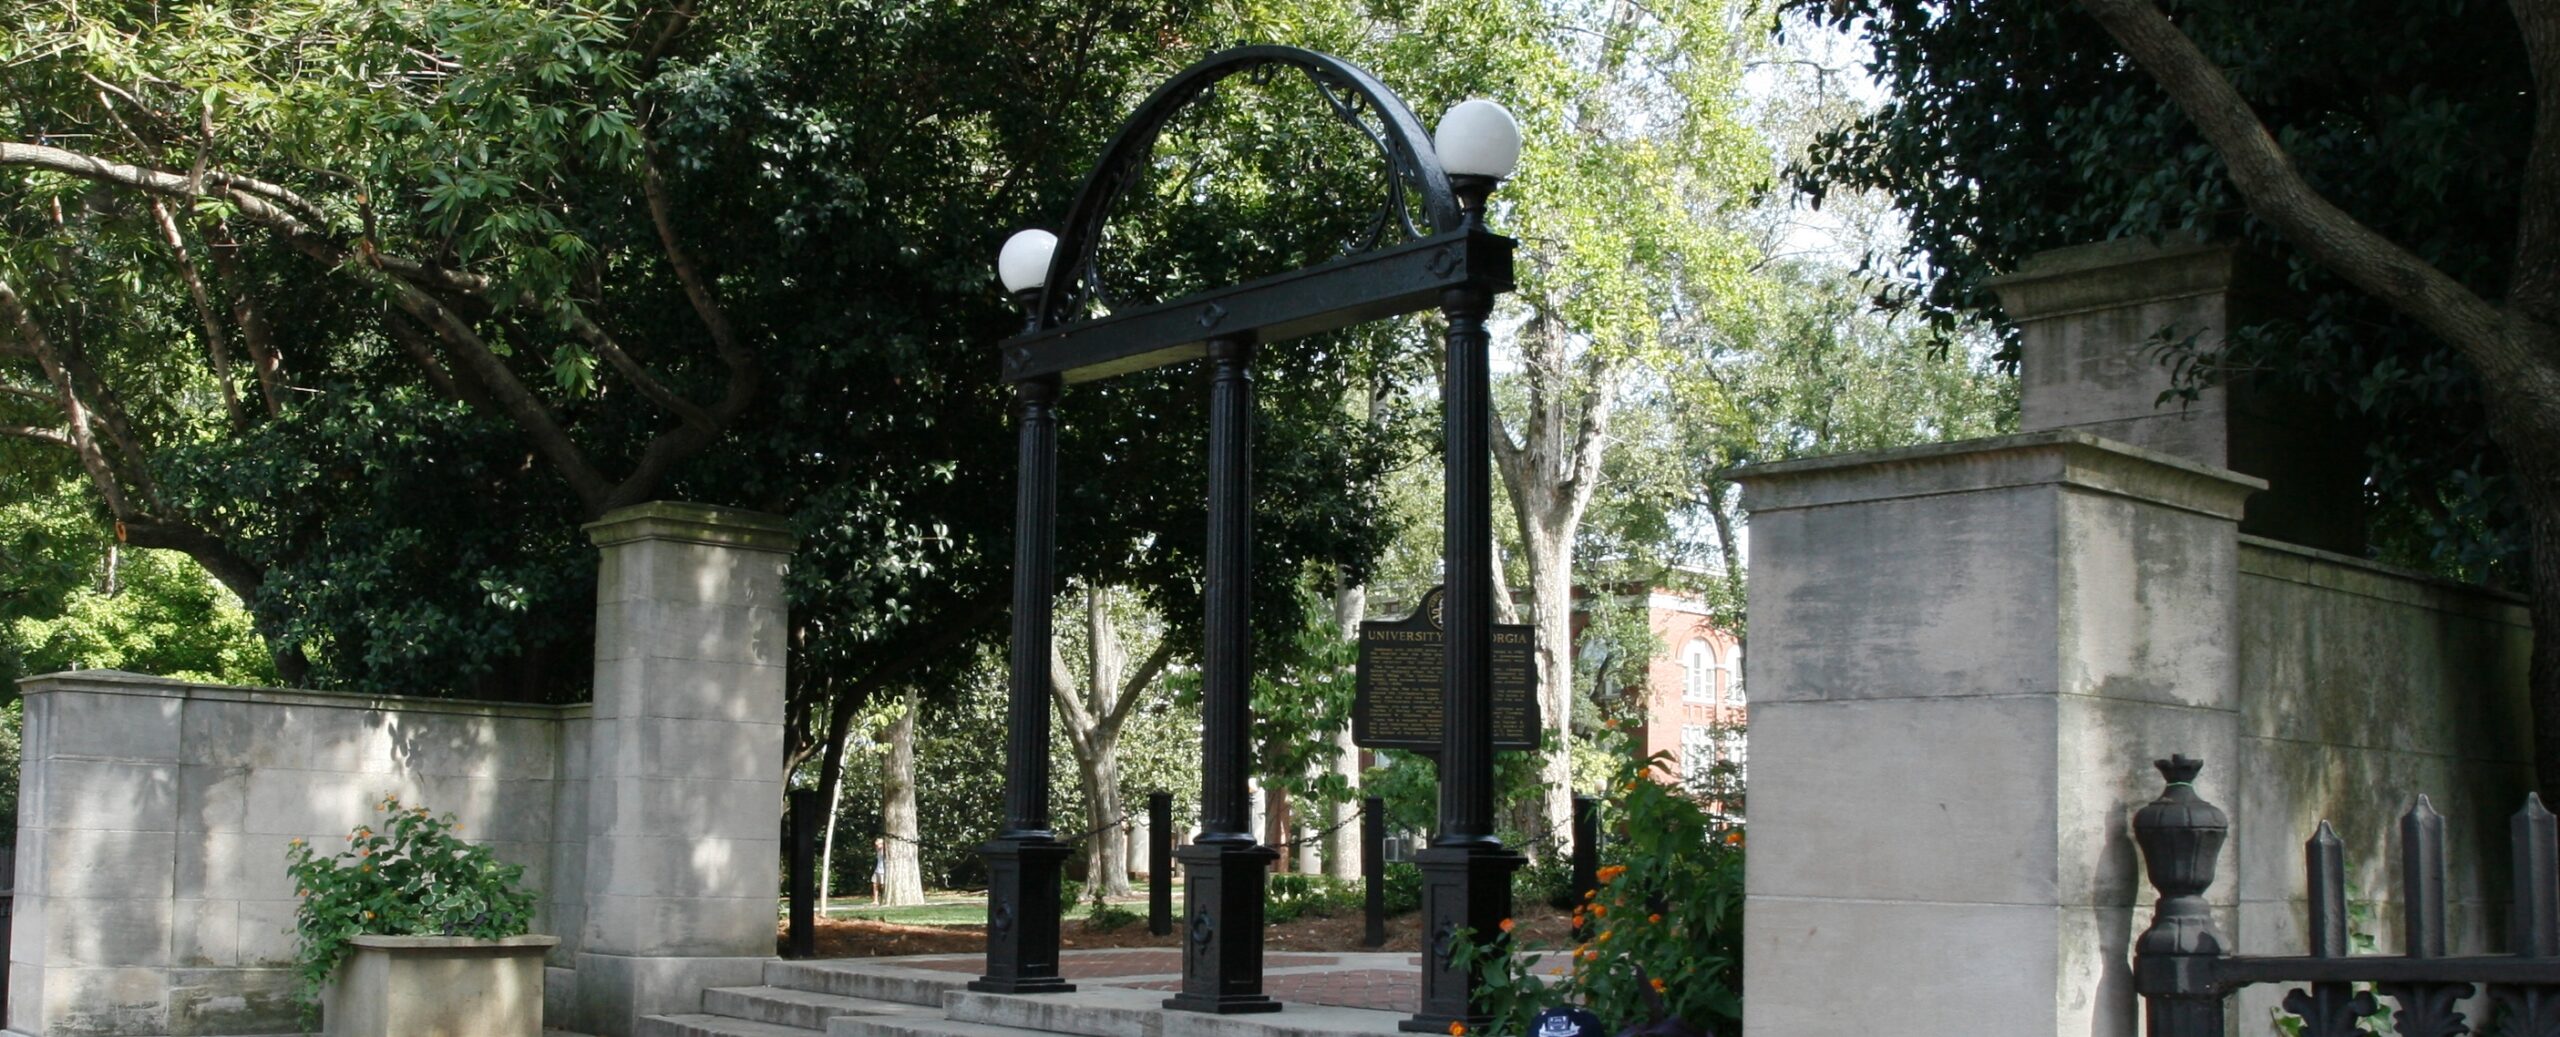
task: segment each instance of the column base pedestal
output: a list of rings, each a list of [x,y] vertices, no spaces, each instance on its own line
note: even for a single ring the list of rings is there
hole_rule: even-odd
[[[1274,851],[1250,842],[1184,846],[1175,853],[1185,875],[1185,911],[1177,930],[1183,936],[1183,988],[1163,1004],[1166,1009],[1219,1014],[1236,1014],[1280,1011],[1282,1004],[1262,993],[1265,894],[1269,867],[1279,857]]]
[[[1452,1023],[1463,1023],[1471,1032],[1491,1022],[1491,1014],[1480,1010],[1472,1000],[1480,968],[1461,968],[1452,961],[1456,931],[1467,928],[1480,942],[1499,932],[1500,923],[1512,915],[1512,874],[1526,864],[1526,859],[1493,842],[1476,846],[1430,847],[1415,855],[1422,876],[1425,947],[1421,1003],[1414,1015],[1398,1024],[1401,1031],[1448,1034]]]
[[[987,973],[967,986],[972,991],[1014,994],[1059,993],[1076,989],[1060,975],[1061,867],[1073,848],[1044,836],[1036,839],[995,839],[980,847],[990,871]]]

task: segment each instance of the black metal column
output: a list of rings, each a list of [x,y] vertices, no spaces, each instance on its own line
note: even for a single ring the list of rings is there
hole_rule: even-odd
[[[1149,930],[1152,935],[1160,936],[1172,933],[1172,911],[1171,888],[1173,884],[1172,853],[1174,837],[1171,808],[1172,794],[1165,792],[1151,792],[1148,797],[1149,823],[1149,869],[1150,889]]]
[[[794,789],[787,793],[789,824],[791,835],[789,858],[789,927],[787,957],[798,959],[815,958],[815,904],[817,897],[815,870],[820,830],[825,822],[826,812],[819,791],[812,789]]]
[[[1053,629],[1057,445],[1054,406],[1061,384],[1053,377],[1016,382],[1019,474],[1007,743],[1005,817],[998,837],[980,847],[990,869],[987,972],[969,985],[972,990],[1005,993],[1061,992],[1075,989],[1060,976],[1060,873],[1070,849],[1049,831],[1050,666]]]
[[[1506,851],[1495,834],[1490,660],[1492,636],[1489,336],[1486,326],[1495,295],[1488,285],[1446,289],[1440,306],[1446,319],[1444,403],[1444,596],[1445,664],[1438,829],[1429,848],[1416,855],[1422,871],[1426,949],[1420,1007],[1399,1025],[1407,1031],[1445,1033],[1457,1022],[1474,1031],[1491,1020],[1472,998],[1480,969],[1462,968],[1453,959],[1455,933],[1463,928],[1488,941],[1511,910],[1511,876],[1526,860]],[[1495,181],[1479,177],[1452,177],[1469,229],[1481,230],[1485,203]]]
[[[1385,833],[1384,802],[1381,797],[1371,796],[1363,798],[1361,826],[1362,871],[1364,886],[1364,935],[1362,945],[1372,949],[1383,947],[1387,939],[1385,920],[1385,870],[1384,849]]]
[[[1182,991],[1164,1003],[1169,1009],[1220,1013],[1276,1011],[1281,1005],[1262,993],[1264,895],[1269,865],[1278,854],[1257,844],[1251,831],[1247,784],[1251,714],[1251,450],[1254,395],[1251,377],[1252,342],[1224,337],[1208,344],[1212,373],[1208,449],[1208,545],[1205,580],[1205,641],[1203,657],[1203,804],[1201,830],[1194,842],[1177,853],[1185,873],[1184,977]]]

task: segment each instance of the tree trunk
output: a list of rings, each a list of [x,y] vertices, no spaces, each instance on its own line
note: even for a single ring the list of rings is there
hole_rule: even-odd
[[[827,914],[832,890],[832,864],[842,805],[842,783],[840,778],[826,791],[828,802],[817,880],[817,912],[822,918]]]
[[[1117,725],[1105,730],[1097,728],[1090,737],[1089,749],[1077,752],[1079,781],[1086,807],[1086,852],[1088,896],[1121,897],[1134,893],[1127,868],[1129,840],[1116,757]]]
[[[1358,821],[1358,794],[1361,778],[1358,747],[1353,743],[1351,727],[1347,723],[1332,734],[1335,752],[1331,767],[1353,794],[1330,806],[1325,821],[1327,829],[1320,843],[1324,874],[1339,880],[1356,880],[1361,876],[1362,860],[1361,826]],[[1339,588],[1334,599],[1336,624],[1344,638],[1356,641],[1365,613],[1365,585],[1347,584]]]
[[[2529,375],[2487,385],[2491,436],[2512,463],[2530,525],[2528,562],[2530,609],[2533,630],[2529,674],[2535,780],[2545,802],[2560,802],[2560,334],[2528,318],[2511,321],[2528,354],[2544,358]]]
[[[925,900],[918,851],[919,827],[914,772],[916,719],[921,705],[917,691],[911,686],[904,694],[899,714],[889,729],[889,749],[883,767],[883,823],[886,903],[894,905],[922,904]]]
[[[1573,677],[1572,525],[1541,516],[1548,521],[1524,522],[1524,538],[1534,605],[1535,657],[1540,711],[1551,743],[1541,759],[1540,836],[1550,839],[1569,838],[1572,796],[1570,750]]]

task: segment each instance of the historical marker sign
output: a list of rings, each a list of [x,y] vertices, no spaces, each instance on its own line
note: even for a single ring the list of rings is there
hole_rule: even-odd
[[[1443,589],[1435,587],[1425,595],[1415,613],[1405,620],[1363,622],[1358,649],[1353,727],[1355,744],[1365,748],[1393,748],[1427,752],[1440,750],[1444,721],[1442,687],[1446,670],[1442,610]],[[1531,626],[1498,624],[1493,627],[1492,665],[1493,737],[1495,749],[1526,750],[1537,747],[1540,730]]]

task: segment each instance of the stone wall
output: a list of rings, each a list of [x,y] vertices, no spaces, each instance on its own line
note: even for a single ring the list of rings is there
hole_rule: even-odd
[[[2353,489],[2339,447],[2267,393],[2210,391],[2193,406],[2163,405],[2157,342],[2215,336],[2269,302],[2231,249],[2121,243],[2042,256],[1997,286],[2022,331],[2024,431],[2017,436],[1761,466],[1740,473],[1751,518],[1751,833],[1748,1030],[1808,1037],[1889,1031],[1926,1037],[2129,1037],[2141,1031],[2129,952],[2152,900],[2130,832],[2131,814],[2162,789],[2149,761],[2181,752],[2207,761],[2196,790],[2229,812],[2233,830],[2207,898],[2242,954],[2301,954],[2305,921],[2302,843],[2327,818],[2346,841],[2357,899],[2377,903],[2354,927],[2396,952],[2396,818],[2423,792],[2448,817],[2456,948],[2485,951],[2502,926],[2506,821],[2527,788],[2526,666],[2530,632],[2519,601],[2295,544],[2355,544]],[[2251,990],[2233,1001],[2234,1033],[2265,1033],[2280,989]]]
[[[2235,937],[2243,954],[2303,954],[2307,921],[2302,847],[2322,819],[2330,822],[2345,843],[2353,894],[2383,906],[2359,915],[2355,930],[2375,937],[2382,951],[2400,952],[2397,818],[2423,793],[2448,820],[2450,913],[2454,953],[2501,952],[2509,874],[2508,821],[2531,787],[2530,725],[2526,695],[2531,629],[2522,599],[2273,541],[2243,537],[2240,554],[2240,759],[2219,800],[2234,812],[2235,837],[2222,874],[2237,885]],[[2282,996],[2281,988],[2252,988],[2243,1000],[2239,1021],[2250,1030]]]
[[[640,1015],[695,1006],[704,987],[751,983],[773,951],[782,787],[783,577],[793,540],[777,519],[695,505],[656,503],[618,510],[586,528],[600,550],[595,696],[592,705],[543,707],[206,686],[97,670],[23,680],[27,704],[6,1037],[137,1037],[300,1033],[292,974],[294,890],[284,868],[289,839],[340,842],[386,794],[460,817],[465,834],[521,866],[542,904],[534,931],[559,937],[545,982],[549,1023],[608,1037],[628,1037]]]
[[[9,1027],[24,1034],[253,1034],[297,1031],[293,922],[297,899],[285,869],[288,840],[302,837],[325,849],[371,817],[385,794],[459,816],[468,835],[524,869],[528,885],[545,893],[538,931],[563,931],[555,869],[566,845],[583,852],[582,823],[561,818],[565,732],[584,723],[585,707],[534,707],[335,695],[184,684],[107,670],[39,677],[26,683],[19,886],[11,949]]]

